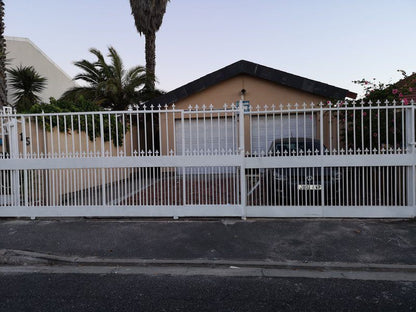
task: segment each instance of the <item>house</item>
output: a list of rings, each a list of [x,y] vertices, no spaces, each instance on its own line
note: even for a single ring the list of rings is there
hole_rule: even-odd
[[[224,110],[224,103],[235,103],[241,99],[250,104],[253,109],[258,105],[262,107],[283,104],[308,103],[318,103],[329,100],[342,100],[346,98],[356,98],[357,94],[341,88],[243,60],[237,62],[211,73],[152,100],[147,102],[147,106],[175,105],[175,109],[182,109],[187,110],[189,106],[209,106],[216,110]],[[162,154],[166,154],[173,149],[177,154],[181,154],[181,149],[192,151],[207,145],[207,132],[210,141],[222,142],[216,149],[235,149],[235,139],[236,133],[235,120],[220,114],[221,123],[212,120],[208,123],[198,122],[201,116],[182,120],[177,115],[175,122],[168,122],[162,119],[160,123]],[[311,137],[319,135],[319,129],[314,128],[317,123],[311,115],[306,118],[298,118],[290,125],[294,117],[289,114],[279,117],[279,121],[272,120],[273,116],[259,113],[253,119],[246,115],[245,130],[246,134],[245,150],[259,152],[264,151],[281,127],[276,125],[280,123],[290,124],[286,133],[282,133],[283,136],[289,136],[301,129],[314,129],[303,136]],[[256,128],[256,136],[250,131]],[[174,137],[168,134],[175,133]],[[181,135],[185,135],[184,140]]]
[[[47,84],[45,89],[41,92],[40,97],[42,101],[47,102],[50,97],[58,98],[67,90],[75,86],[75,84],[71,77],[67,74],[55,63],[38,47],[28,38],[14,37],[10,37],[6,36],[6,47],[8,64],[7,68],[14,68],[19,65],[26,66],[33,66],[40,75],[47,78]],[[13,89],[9,84],[7,93],[8,103],[13,103]]]

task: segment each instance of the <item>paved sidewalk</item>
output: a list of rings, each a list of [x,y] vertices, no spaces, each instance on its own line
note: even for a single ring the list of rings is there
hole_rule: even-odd
[[[416,220],[326,220],[306,219],[284,220],[280,219],[268,220],[252,220],[244,221],[236,219],[196,220],[172,220],[86,219],[16,220],[0,220],[0,249],[20,250],[69,257],[95,257],[109,259],[193,260],[261,261],[282,262],[293,261],[305,263],[312,262],[332,262],[374,264],[399,264],[416,265]]]

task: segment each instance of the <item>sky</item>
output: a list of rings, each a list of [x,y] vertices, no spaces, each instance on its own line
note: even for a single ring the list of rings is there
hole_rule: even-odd
[[[401,68],[409,73],[416,71],[416,41],[414,37],[416,26],[416,0],[208,0],[170,0],[161,27],[157,34],[156,49],[156,73],[160,89],[170,91],[207,74],[242,59],[340,87],[361,94],[363,89],[351,81],[364,78],[389,83],[399,80],[402,75],[396,71]],[[108,46],[113,46],[123,59],[126,68],[138,65],[145,65],[144,47],[145,39],[137,33],[128,0],[5,0],[5,36],[27,37],[71,77],[80,72],[72,63],[82,59],[94,60],[88,49],[97,48],[106,54]]]

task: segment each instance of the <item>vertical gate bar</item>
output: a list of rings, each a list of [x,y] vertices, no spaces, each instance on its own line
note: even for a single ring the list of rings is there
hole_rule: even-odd
[[[133,142],[133,121],[132,112],[129,112],[129,122],[130,128],[129,126],[130,136],[130,156],[133,156],[134,145]]]
[[[180,111],[181,115],[181,128],[182,152],[182,157],[186,156],[185,155],[185,126],[184,111],[182,110]],[[185,179],[186,176],[185,167],[182,167],[182,189],[183,195],[182,193],[183,200],[182,205],[186,205],[186,183]],[[190,120],[189,122],[189,128],[190,126]]]
[[[137,147],[136,152],[137,150],[137,156],[139,156],[141,155],[140,144],[141,146],[140,142],[141,138],[140,140],[140,127],[139,114],[137,110],[136,109],[136,114],[137,130]],[[141,115],[143,115],[142,113]]]
[[[81,114],[79,114],[77,115],[78,127],[77,131],[78,133],[78,141],[79,147],[78,145],[79,150],[78,153],[78,157],[81,157],[82,149],[82,140],[81,123]]]
[[[64,122],[64,131],[65,147],[65,157],[68,157],[68,133],[67,124],[66,119],[67,121],[67,116],[64,116],[63,120]]]
[[[378,100],[377,105],[377,143],[378,149],[377,153],[380,154],[381,152],[381,129],[380,131],[381,124],[380,107],[380,103]]]
[[[356,155],[357,153],[357,145],[356,138],[357,134],[356,127],[356,116],[357,104],[354,100],[353,105],[353,114],[352,121],[353,139],[353,154]]]
[[[174,105],[173,103],[172,112],[172,117],[173,137],[173,148],[170,149],[174,152],[169,154],[171,155],[170,156],[178,155],[177,147],[176,134],[176,114],[175,110]],[[172,167],[171,170],[173,170],[173,177],[172,186],[173,190],[172,197],[172,202],[174,199],[174,205],[178,205],[178,201],[177,194],[178,193],[176,180],[177,182],[177,167]],[[166,132],[168,132],[168,128],[166,128]]]
[[[393,106],[393,125],[394,133],[393,131],[394,147],[394,154],[397,154],[397,130],[396,117],[397,111],[395,106]]]
[[[385,147],[387,155],[389,152],[389,126],[388,128],[389,114],[388,101],[385,101],[385,129],[386,143],[386,147]]]
[[[348,115],[349,109],[348,111],[346,106],[345,105],[344,116],[344,128],[345,134],[344,139],[345,137],[345,153],[347,156],[348,152]],[[355,102],[353,100],[352,105],[353,108]]]
[[[298,104],[296,101],[294,106],[295,108],[295,124],[296,128],[295,132],[296,144],[296,156],[299,156],[299,132],[298,134],[299,127]],[[305,140],[304,141],[305,143]]]
[[[9,116],[8,128],[9,142],[9,157],[12,159],[18,158],[18,138],[17,121],[17,117],[13,117]],[[11,190],[12,200],[13,205],[18,206],[21,204],[20,199],[20,177],[19,170],[14,170],[10,172],[11,176],[9,183],[9,186]]]
[[[95,130],[95,115],[91,115],[92,119],[92,132],[93,148],[93,157],[96,157],[97,155],[97,149],[96,145],[97,141]]]
[[[30,152],[29,157],[32,158],[33,158],[33,142],[32,129],[32,125],[31,118],[29,115],[28,120],[29,136],[29,146]]]
[[[245,114],[244,112],[243,101],[240,100],[239,111],[239,147],[241,160],[240,167],[240,188],[241,200],[242,214],[241,218],[245,220],[247,215],[246,202],[246,185],[245,162],[245,133],[244,122]]]
[[[406,137],[406,141],[407,153],[413,155],[413,159],[416,159],[415,124],[415,107],[413,104],[412,107],[405,108]],[[414,206],[414,216],[416,212],[416,192],[415,187],[416,189],[415,180],[415,163],[412,164],[414,165],[408,166],[407,171],[407,206]]]
[[[144,133],[144,156],[147,156],[148,154],[148,145],[147,128],[147,119],[148,113],[147,115],[148,110],[145,110],[143,115],[144,121],[143,119]]]
[[[45,170],[43,171],[44,185],[45,185],[44,190],[45,198],[45,202],[46,206],[51,204],[50,198],[51,198],[50,190],[49,177],[50,179],[50,170]],[[43,143],[43,153],[41,153],[40,157],[46,157],[47,152],[46,133],[45,117],[43,111],[42,114],[42,123]],[[47,187],[45,186],[49,186],[49,187]]]
[[[324,111],[323,104],[324,103],[320,102],[320,156],[323,160],[324,156],[324,142],[323,144],[324,138]],[[320,180],[321,186],[321,206],[324,206],[325,186],[324,188],[324,161],[322,161],[320,170],[321,172],[321,182]],[[323,212],[325,210],[321,210],[323,214]]]
[[[364,154],[365,149],[364,142],[364,114],[365,112],[364,107],[364,103],[362,100],[360,103],[361,107],[360,114],[361,122],[360,120],[361,136],[361,152],[363,156]]]
[[[378,170],[378,180],[377,184],[378,186],[378,192],[377,196],[379,204],[380,206],[382,202],[382,195],[381,188],[382,180],[381,175],[382,177],[381,170],[381,166],[377,166]]]
[[[89,141],[88,132],[89,134],[88,125],[88,115],[86,114],[84,115],[85,127],[85,135],[86,149],[84,158],[85,157],[89,157]]]
[[[337,155],[339,155],[340,149],[340,112],[341,114],[340,106],[342,105],[337,105],[337,109],[336,116],[337,116],[336,127],[337,128],[336,131],[337,143],[336,141],[337,147]],[[345,103],[345,106],[347,106],[347,103]]]
[[[168,124],[168,120],[169,116],[168,114],[167,105],[165,105],[165,118],[166,148],[166,156],[170,156],[170,157],[174,156],[170,153],[169,146],[169,135],[168,128],[169,130]],[[171,192],[170,194],[171,189],[170,182],[171,168],[166,168],[164,169],[165,173],[165,177],[167,181],[167,204],[170,205],[170,198]],[[159,130],[159,138],[160,146],[161,148],[163,143],[162,138],[162,132],[163,131]],[[161,119],[162,113],[160,113],[159,120],[159,129],[162,129],[161,124],[162,120]],[[173,134],[173,138],[171,137],[172,140],[175,141],[174,132]],[[162,148],[161,149],[161,154],[159,155],[162,155]],[[173,133],[174,131],[174,126],[173,128]]]
[[[122,140],[123,148],[123,153],[124,157],[127,156],[127,152],[126,145],[127,145],[126,138],[126,122],[125,113],[123,113],[122,116],[122,121],[123,141]]]
[[[48,157],[52,157],[53,158],[54,145],[53,134],[53,123],[52,116],[49,116],[50,132],[50,150],[48,154],[51,154],[49,155],[48,156]]]
[[[72,138],[72,145],[71,154],[72,152],[71,156],[74,157],[75,151],[75,136],[74,125],[73,116],[71,113],[70,119],[71,123],[70,134]]]
[[[152,151],[151,156],[156,156],[155,138],[154,131],[154,121],[155,115],[153,107],[151,107],[151,133],[152,147]],[[152,205],[155,205],[156,203],[156,187],[159,182],[158,181],[156,178],[156,169],[153,165],[152,169],[153,175],[152,174],[153,181],[152,186],[153,184],[153,192]],[[158,108],[160,111],[160,105],[159,103]]]
[[[198,111],[198,106],[196,106],[196,123],[197,143],[197,155],[200,156],[204,155],[204,151],[203,153],[202,148],[200,145],[200,140],[203,135],[199,136],[199,125],[200,111]],[[195,200],[197,201],[198,205],[201,205],[201,178],[200,180],[201,172],[201,168],[202,167],[198,166],[197,171],[197,182],[196,180],[197,186],[197,197]],[[203,108],[202,106],[202,110],[203,112]]]
[[[98,200],[97,179],[97,168],[94,168],[93,171],[93,181],[92,179],[93,187],[93,195],[94,193],[93,201],[93,205],[98,205]]]
[[[22,146],[23,158],[26,159],[27,157],[26,137],[26,122],[25,117],[21,117],[22,131]],[[23,180],[24,186],[24,205],[27,206],[28,206],[28,199],[29,201],[28,192],[28,173],[26,169],[23,171],[24,175],[24,182]]]
[[[35,117],[35,128],[36,144],[36,154],[37,156],[35,157],[39,158],[40,157],[39,142],[40,141],[39,134],[38,117]],[[32,143],[33,145],[33,142]]]
[[[119,116],[116,112],[114,116],[115,122],[115,133],[116,149],[116,157],[119,157],[120,153],[119,148],[119,136],[118,119]]]
[[[401,113],[401,145],[402,153],[404,154],[406,153],[405,148],[406,148],[405,143],[405,110],[402,108],[400,109]]]
[[[57,127],[56,134],[57,138],[58,152],[58,158],[62,157],[61,156],[61,149],[60,132],[60,128],[59,117],[57,114],[56,119],[57,124],[56,129]],[[52,128],[52,125],[51,126]]]
[[[226,153],[224,154],[228,155],[229,153],[228,133],[227,111],[225,108],[224,112],[225,132],[225,147]],[[228,184],[229,186],[228,177],[229,179],[228,175],[229,171],[233,169],[229,167],[227,167],[225,171],[225,200],[226,200],[225,204],[230,203],[228,191]],[[205,188],[205,192],[207,193],[206,186]],[[207,204],[207,199],[206,202]]]
[[[215,167],[209,167],[208,171],[208,175],[207,179],[209,180],[210,186],[210,195],[209,193],[210,200],[210,204],[214,204],[215,200],[215,191],[213,187],[214,182],[213,175],[213,168]],[[213,136],[214,138],[213,131],[214,128],[213,117],[214,119],[212,111],[213,109],[212,103],[210,106],[210,116],[209,120],[210,124],[209,130],[210,128],[210,133],[211,151],[211,155],[214,155],[214,141]],[[226,105],[224,105],[224,110],[226,110]]]
[[[232,103],[230,106],[231,113],[232,127],[232,141],[233,155],[237,155],[239,151],[238,141],[237,136],[238,132],[237,123],[238,119],[236,115],[236,104]],[[235,174],[233,174],[233,187],[232,189],[233,203],[237,205],[239,201],[238,188],[239,182],[236,182],[240,179],[238,175],[239,173],[237,168],[234,168],[234,169]]]
[[[103,114],[101,113],[99,113],[100,126],[101,146],[101,157],[104,157],[105,153],[105,148],[104,143],[105,145],[104,138],[104,125]],[[102,186],[102,205],[106,205],[106,191],[105,187],[106,183],[105,174],[105,170],[103,167],[101,170],[101,176],[102,182],[101,180]]]
[[[155,111],[154,113],[153,105],[151,108],[151,114],[150,112],[151,118],[151,130],[152,148],[152,155],[154,156],[156,151],[155,142],[154,125]],[[160,104],[158,108],[160,112]]]
[[[373,154],[372,143],[372,132],[373,134],[372,124],[373,112],[374,108],[371,107],[371,100],[369,103],[370,108],[369,109],[369,142],[369,148],[370,154]]]
[[[394,174],[394,184],[395,190],[393,194],[394,194],[394,205],[397,206],[398,206],[398,202],[397,200],[400,193],[400,187],[398,187],[397,180],[397,170],[398,166],[394,166],[393,168]]]
[[[262,109],[265,111],[264,114],[265,131],[265,141],[266,143],[264,147],[264,154],[261,156],[267,156],[267,151],[269,139],[268,134],[268,116],[267,109],[268,111],[268,107],[267,105]]]

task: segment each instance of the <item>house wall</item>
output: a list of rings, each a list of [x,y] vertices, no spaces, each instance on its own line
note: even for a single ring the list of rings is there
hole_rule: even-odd
[[[203,104],[208,105],[212,104],[216,108],[222,109],[225,102],[229,104],[241,99],[240,98],[240,93],[242,89],[246,89],[245,100],[249,100],[252,106],[260,105],[261,106],[265,105],[294,103],[313,102],[318,103],[326,99],[322,97],[288,87],[280,85],[261,79],[245,75],[239,75],[216,85],[210,87],[202,91],[192,95],[175,103],[176,107],[182,109],[186,109],[190,105],[194,106],[196,104],[201,105]]]
[[[192,95],[175,103],[175,108],[187,110],[190,105],[194,107],[197,103],[200,107],[204,105],[208,106],[212,104],[214,109],[223,109],[225,103],[230,104],[240,100],[241,96],[241,90],[246,89],[244,100],[250,101],[250,105],[255,108],[258,104],[262,110],[265,104],[269,106],[274,104],[277,105],[276,110],[280,104],[285,105],[289,103],[293,104],[297,103],[302,104],[319,103],[327,100],[323,97],[302,91],[257,78],[247,75],[240,75],[210,87],[202,91]],[[174,136],[172,136],[174,124],[172,117],[166,121],[167,115],[162,114],[160,123],[161,135],[161,144],[162,154],[166,154],[170,149],[174,150]],[[250,151],[250,129],[249,116],[245,117],[245,149]],[[325,123],[324,129],[324,133],[328,133],[328,123]],[[329,145],[329,138],[325,138],[324,144]],[[319,137],[319,126],[315,137]],[[179,119],[181,114],[177,114],[174,118]]]
[[[8,68],[13,68],[20,65],[27,66],[33,66],[40,75],[47,78],[46,88],[40,93],[40,98],[47,103],[50,97],[58,98],[67,90],[75,86],[75,84],[70,77],[61,69],[44,53],[32,42],[28,38],[12,37],[6,37],[7,58],[9,62]],[[13,88],[8,84],[8,93],[7,98],[9,103],[13,103]]]

